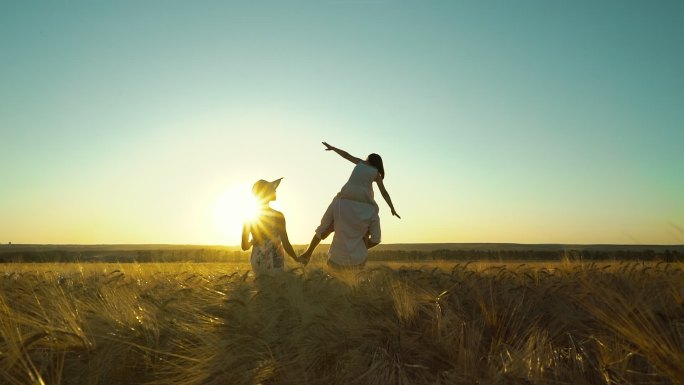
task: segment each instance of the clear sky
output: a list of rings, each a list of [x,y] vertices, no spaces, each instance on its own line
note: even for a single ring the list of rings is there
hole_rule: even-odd
[[[362,158],[372,151],[383,155],[387,174],[385,184],[402,219],[393,218],[378,193],[384,242],[642,243],[684,244],[684,2],[680,1],[346,1],[137,1],[0,1],[0,243],[154,243],[239,244],[240,223],[230,214],[242,208],[242,196],[256,179],[285,177],[278,191],[278,206],[286,216],[292,242],[307,243],[326,207],[350,174],[353,165],[322,149],[323,139]]]

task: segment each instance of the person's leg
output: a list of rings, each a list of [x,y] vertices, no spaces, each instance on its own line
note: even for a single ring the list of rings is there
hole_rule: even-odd
[[[321,220],[320,224],[311,240],[307,250],[299,257],[305,259],[309,259],[313,253],[315,249],[320,243],[324,239],[328,237],[334,230],[334,222],[333,207],[335,203],[335,199],[328,207]]]
[[[334,224],[330,224],[329,228],[326,229],[319,232],[318,229],[312,238],[307,250],[300,256],[306,258],[310,258],[314,251],[316,247],[320,244],[321,240],[326,239],[334,230]]]

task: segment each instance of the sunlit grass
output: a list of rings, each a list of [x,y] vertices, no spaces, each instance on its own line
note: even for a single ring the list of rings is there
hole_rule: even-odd
[[[245,264],[206,263],[110,264],[0,264],[0,383],[15,384],[495,384],[503,383],[540,384],[684,384],[684,271],[679,264],[482,263],[456,264],[446,262],[371,264],[361,271],[327,271],[320,259],[308,267],[273,276],[253,277]]]

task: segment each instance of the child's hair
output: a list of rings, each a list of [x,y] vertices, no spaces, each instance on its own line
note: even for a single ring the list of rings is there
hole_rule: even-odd
[[[385,176],[385,172],[382,159],[380,155],[373,153],[371,153],[367,158],[368,163],[374,167],[378,170],[382,178],[383,180]]]

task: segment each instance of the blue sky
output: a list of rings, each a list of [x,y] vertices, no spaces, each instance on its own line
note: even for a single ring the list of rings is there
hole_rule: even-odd
[[[387,170],[386,183],[402,219],[394,219],[380,200],[383,242],[684,243],[684,185],[681,145],[684,141],[684,31],[682,2],[446,2],[351,1],[309,2],[90,2],[3,2],[0,14],[0,129],[3,137],[0,147],[0,242],[63,243],[186,243],[237,244],[236,224],[216,226],[215,197],[261,178],[285,177],[278,194],[280,203],[293,241],[306,243],[328,203],[348,177],[351,167],[321,147],[323,139],[360,157],[375,151],[384,157]]]

